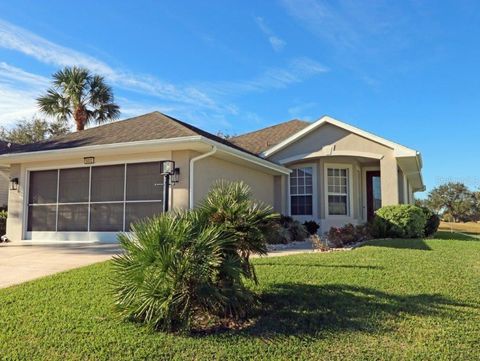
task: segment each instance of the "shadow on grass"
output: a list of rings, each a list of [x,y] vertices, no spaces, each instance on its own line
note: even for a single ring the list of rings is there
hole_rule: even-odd
[[[467,234],[463,234],[455,232],[445,231],[440,231],[435,234],[434,239],[451,240],[472,241],[480,241],[480,236],[474,237],[476,236],[472,234],[471,236]]]
[[[366,243],[367,247],[368,245],[378,247],[383,247],[400,249],[404,249],[421,250],[430,251],[431,249],[426,242],[422,239],[381,239],[379,240],[373,240]]]
[[[255,265],[255,267],[270,266],[277,266],[281,267],[288,266],[300,267],[311,268],[335,268],[356,269],[382,270],[385,268],[381,266],[347,265],[334,264],[324,265],[320,264],[290,263],[282,263],[266,262],[264,263],[260,263]]]
[[[264,295],[262,302],[265,308],[254,323],[240,331],[232,332],[258,337],[268,338],[278,336],[317,336],[339,331],[384,332],[393,331],[392,320],[408,315],[415,316],[429,316],[434,315],[446,317],[454,317],[465,310],[459,310],[455,307],[478,307],[455,302],[437,294],[423,294],[403,296],[388,293],[369,288],[349,285],[327,285],[321,286],[285,283],[277,285],[269,292]]]

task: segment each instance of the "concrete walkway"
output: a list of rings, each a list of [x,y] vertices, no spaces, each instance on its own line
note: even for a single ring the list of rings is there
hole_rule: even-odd
[[[50,245],[27,245],[11,243],[9,244],[0,244],[0,288],[3,288],[28,281],[45,276],[72,269],[107,260],[120,251],[118,245],[114,244],[88,244]]]
[[[114,244],[60,244],[44,245],[10,243],[6,244],[0,244],[0,289],[60,272],[76,268],[111,259],[113,255],[120,253],[120,249],[118,245]],[[301,242],[283,249],[270,250],[265,257],[285,256],[303,253],[313,253],[311,242]],[[259,257],[254,255],[252,258]]]

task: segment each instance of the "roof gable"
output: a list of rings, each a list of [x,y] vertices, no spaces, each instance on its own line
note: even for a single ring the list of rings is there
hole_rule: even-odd
[[[308,134],[326,124],[330,124],[340,128],[387,147],[395,151],[396,156],[417,156],[418,152],[414,150],[380,137],[335,119],[328,116],[324,116],[315,122],[293,134],[276,145],[265,150],[261,155],[265,157],[269,157],[297,141],[301,139]]]

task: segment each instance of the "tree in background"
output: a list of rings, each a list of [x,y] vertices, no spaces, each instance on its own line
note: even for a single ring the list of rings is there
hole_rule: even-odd
[[[100,124],[117,119],[120,114],[119,106],[114,101],[114,97],[112,88],[106,84],[104,79],[101,75],[92,74],[89,70],[75,66],[73,67],[67,67],[53,74],[53,87],[47,90],[46,94],[37,99],[38,105],[40,109],[44,114],[54,117],[59,120],[67,120],[73,118],[77,131],[83,130],[85,126],[93,123]]]
[[[3,127],[0,127],[0,139],[9,142],[17,144],[28,144],[46,140],[52,137],[67,134],[70,130],[66,121],[56,120],[51,122],[35,117],[30,120],[26,120],[26,119],[18,121],[13,128],[9,130]]]
[[[456,222],[464,222],[478,220],[479,216],[479,205],[480,195],[476,192],[472,192],[465,184],[457,182],[458,183],[450,182],[435,188],[428,194],[427,205],[438,214],[442,215],[445,218],[449,218]]]

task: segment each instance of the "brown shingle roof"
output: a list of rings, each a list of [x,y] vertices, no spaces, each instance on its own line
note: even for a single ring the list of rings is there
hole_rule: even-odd
[[[0,153],[19,153],[71,148],[94,145],[101,145],[150,140],[195,136],[199,135],[226,145],[250,153],[239,146],[233,144],[226,140],[186,123],[159,112],[153,112],[147,114],[87,129],[77,132],[73,132],[66,135],[53,138],[46,141],[24,145],[18,145],[9,150],[0,151]]]
[[[245,134],[229,139],[229,141],[255,154],[259,154],[281,142],[311,124],[310,123],[302,120],[295,119],[286,122]]]

